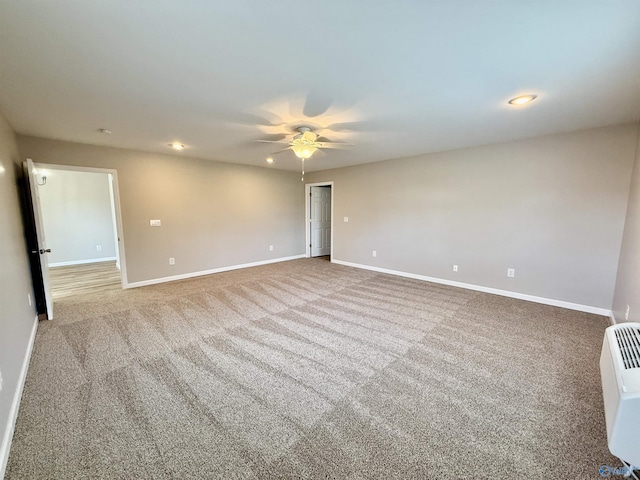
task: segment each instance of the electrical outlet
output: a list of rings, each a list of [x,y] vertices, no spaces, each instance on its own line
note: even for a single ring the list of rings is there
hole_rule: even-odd
[[[273,245],[269,245],[269,251],[273,251],[274,250],[274,246]]]
[[[100,245],[96,245],[96,251],[100,251],[102,250],[102,246]]]
[[[169,265],[175,265],[175,259],[174,257],[170,257],[169,260]]]
[[[453,265],[453,270],[454,272],[458,272],[458,265]]]
[[[630,306],[628,305],[626,306],[625,317],[625,321],[628,321],[630,312]]]
[[[515,269],[513,268],[508,268],[507,271],[507,277],[513,278],[514,276],[515,278]]]
[[[154,220],[150,220],[150,226],[153,227],[160,227],[161,225],[161,220],[157,219],[152,219]]]
[[[377,255],[377,253],[374,249],[372,252],[372,257],[376,257]]]
[[[347,216],[345,216],[343,220],[345,222],[343,223],[348,223],[349,221],[349,217]]]

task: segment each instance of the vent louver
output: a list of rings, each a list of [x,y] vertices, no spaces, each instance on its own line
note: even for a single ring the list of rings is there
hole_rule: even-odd
[[[640,368],[640,329],[632,327],[623,327],[615,330],[615,335],[617,342],[624,364],[625,369]]]

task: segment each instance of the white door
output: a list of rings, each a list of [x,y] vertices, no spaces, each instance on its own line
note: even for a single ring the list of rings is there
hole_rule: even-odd
[[[51,250],[47,247],[41,210],[38,186],[38,180],[39,176],[36,167],[31,159],[27,159],[27,166],[34,218],[37,240],[37,247],[39,256],[43,282],[47,313],[47,319],[53,320],[53,304],[49,280],[48,254]]]
[[[311,212],[311,217],[310,221],[311,229],[310,235],[311,243],[311,257],[330,255],[331,251],[331,186],[323,186],[321,187],[312,187],[310,192],[311,200],[310,204]]]

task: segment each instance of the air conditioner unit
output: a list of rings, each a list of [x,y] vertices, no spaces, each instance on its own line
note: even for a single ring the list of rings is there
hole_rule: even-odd
[[[606,328],[600,361],[600,365],[608,445],[610,452],[628,464],[640,467],[640,323],[621,323]]]

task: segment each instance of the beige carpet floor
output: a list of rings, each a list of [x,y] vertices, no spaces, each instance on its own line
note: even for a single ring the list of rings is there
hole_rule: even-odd
[[[58,320],[40,323],[6,472],[9,479],[133,478],[310,479],[577,479],[598,478],[599,464],[620,465],[607,451],[598,364],[606,318],[517,300],[339,266],[320,259],[304,259],[154,286],[63,298],[56,302]]]

